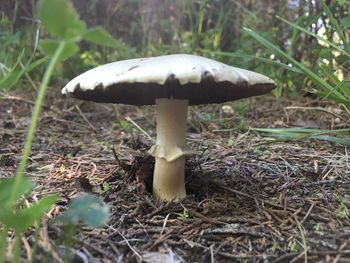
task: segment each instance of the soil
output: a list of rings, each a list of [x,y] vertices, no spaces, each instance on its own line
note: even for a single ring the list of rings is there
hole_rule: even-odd
[[[25,175],[38,183],[29,202],[57,192],[61,198],[44,218],[39,236],[37,262],[45,261],[50,256],[48,262],[62,262],[64,251],[72,253],[73,262],[311,262],[350,262],[350,185],[350,161],[347,147],[328,142],[304,139],[289,141],[264,137],[250,128],[262,127],[345,128],[350,126],[349,116],[335,105],[310,98],[285,99],[266,96],[226,104],[191,107],[188,119],[188,144],[199,153],[188,159],[186,167],[186,185],[189,196],[181,201],[166,203],[157,203],[150,192],[154,160],[146,153],[155,137],[155,116],[153,108],[91,103],[61,97],[58,91],[47,96]],[[14,176],[19,161],[36,93],[17,92],[5,95],[0,101],[0,178]],[[92,229],[81,224],[77,226],[73,247],[69,249],[60,242],[63,228],[51,220],[67,209],[72,200],[84,192],[89,192],[99,197],[108,204],[112,216],[105,227]],[[29,249],[33,246],[35,238],[33,231],[29,230],[23,239],[23,262],[27,261]]]

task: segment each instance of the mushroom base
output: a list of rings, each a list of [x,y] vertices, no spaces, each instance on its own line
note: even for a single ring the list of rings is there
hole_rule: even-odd
[[[158,199],[162,201],[170,201],[176,199],[180,199],[186,197],[185,180],[185,172],[184,174],[185,166],[185,155],[173,161],[169,162],[162,158],[156,158],[153,182],[153,195]]]

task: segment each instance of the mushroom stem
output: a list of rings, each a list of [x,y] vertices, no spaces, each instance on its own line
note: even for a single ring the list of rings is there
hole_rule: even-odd
[[[156,158],[153,182],[153,193],[156,198],[162,201],[170,201],[178,198],[182,198],[186,196],[185,183],[185,156],[189,154],[189,151],[186,151],[186,126],[187,116],[188,100],[162,99],[156,99],[157,125],[157,143],[150,151],[152,155]]]

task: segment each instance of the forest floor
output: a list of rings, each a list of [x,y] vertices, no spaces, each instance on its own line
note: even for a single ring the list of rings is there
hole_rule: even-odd
[[[60,227],[53,224],[51,219],[65,210],[73,198],[83,192],[92,192],[103,199],[110,207],[111,217],[106,227],[93,229],[80,225],[74,238],[75,262],[274,262],[320,262],[350,262],[350,159],[347,147],[316,140],[276,141],[263,137],[249,128],[268,127],[341,128],[350,126],[349,117],[334,105],[309,98],[281,99],[265,96],[222,105],[198,106],[189,108],[187,142],[198,154],[187,160],[186,171],[187,198],[178,202],[157,204],[149,191],[154,161],[147,152],[155,135],[155,115],[153,107],[116,106],[79,101],[69,98],[62,98],[58,92],[51,92],[46,100],[34,142],[26,175],[38,182],[33,194],[38,198],[57,192],[61,197],[55,208],[45,217],[41,230],[39,245],[39,254],[52,250],[55,254],[55,262],[64,257],[59,253]],[[19,161],[34,99],[35,93],[18,92],[6,95],[0,101],[0,178],[14,176]],[[33,246],[34,234],[29,231],[25,236],[27,247]],[[23,262],[28,255],[24,249]]]

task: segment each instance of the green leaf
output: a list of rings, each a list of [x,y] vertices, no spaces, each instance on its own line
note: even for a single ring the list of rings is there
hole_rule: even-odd
[[[1,222],[8,227],[14,229],[18,234],[24,231],[34,224],[35,221],[41,218],[44,213],[49,210],[56,201],[58,197],[57,195],[54,195],[42,198],[39,202],[27,208],[22,209],[18,212],[14,212],[13,210],[6,208],[0,209],[0,222]]]
[[[108,206],[101,201],[98,197],[90,194],[85,194],[73,200],[68,209],[65,213],[56,219],[66,224],[76,223],[79,221],[83,221],[87,225],[91,227],[96,227],[100,226],[104,224],[108,221],[109,217],[109,210]]]
[[[10,195],[14,186],[15,181],[15,177],[10,178],[0,179],[0,212],[2,208],[6,206],[8,198]],[[21,196],[26,194],[31,191],[34,187],[35,183],[29,180],[25,179],[26,180],[22,180],[17,189],[15,197],[16,200]]]
[[[78,38],[85,32],[86,26],[84,22],[80,20],[77,13],[72,5],[69,1],[65,0],[41,0],[39,4],[39,17],[43,25],[47,30],[51,34],[58,37],[66,40],[70,40]]]
[[[108,32],[101,27],[99,26],[95,27],[93,27],[87,30],[82,36],[82,38],[92,43],[105,46],[114,47],[118,46],[118,41],[111,36]]]
[[[76,43],[72,42],[66,42],[64,47],[59,57],[59,60],[64,60],[72,56],[78,52],[79,51],[79,47]],[[42,40],[40,44],[40,47],[47,55],[52,56],[56,51],[59,44],[59,42],[55,40],[45,39],[47,40]]]
[[[350,15],[340,20],[340,25],[345,28],[350,28]]]

